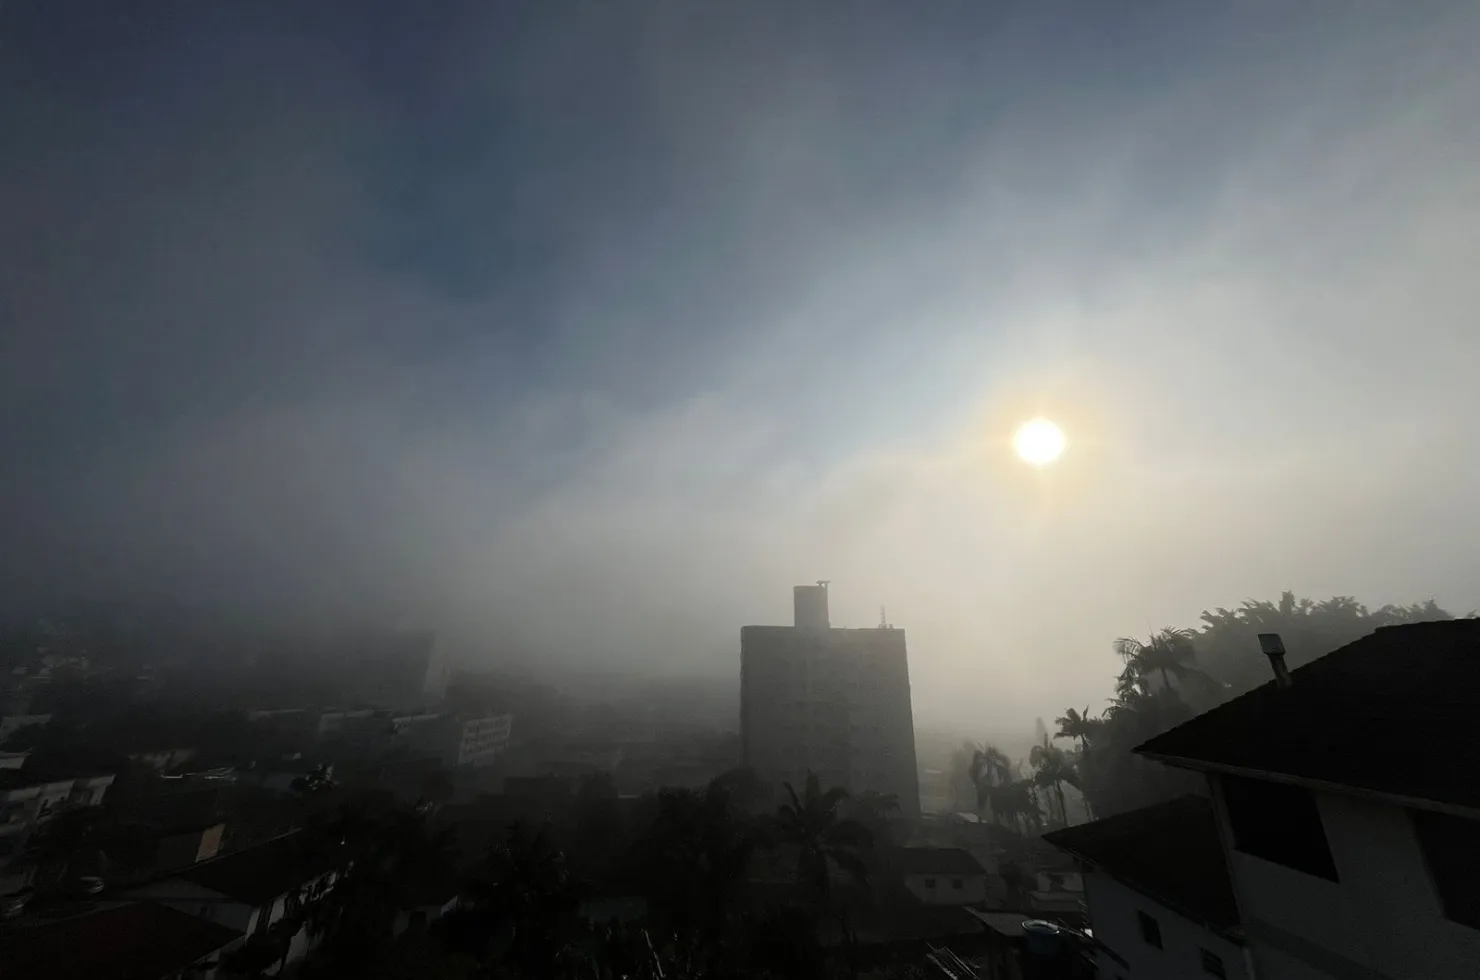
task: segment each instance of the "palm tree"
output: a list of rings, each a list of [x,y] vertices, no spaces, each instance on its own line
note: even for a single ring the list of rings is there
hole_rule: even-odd
[[[1114,641],[1113,648],[1125,663],[1126,667],[1121,676],[1121,686],[1135,686],[1154,676],[1159,676],[1165,689],[1171,689],[1174,677],[1180,684],[1195,679],[1208,685],[1216,684],[1209,675],[1197,666],[1193,631],[1185,629],[1165,628],[1144,642],[1131,638],[1123,637]]]
[[[652,906],[683,932],[695,926],[709,938],[722,936],[729,922],[732,901],[746,870],[758,839],[740,815],[733,797],[737,783],[727,775],[715,778],[704,790],[670,789],[659,792],[657,816],[638,845],[638,865],[646,880],[645,891]]]
[[[1059,819],[1066,826],[1068,821],[1063,785],[1067,784],[1083,791],[1079,775],[1066,753],[1050,745],[1034,746],[1030,754],[1030,763],[1035,770],[1033,780],[1035,785],[1046,790],[1052,789],[1058,806]]]
[[[1041,824],[1041,813],[1032,779],[1014,779],[1009,782],[992,787],[990,791],[991,803],[995,819],[1015,824],[1020,833],[1030,833]]]
[[[780,840],[795,847],[798,853],[798,881],[812,891],[822,910],[827,912],[831,901],[831,873],[834,866],[860,882],[868,881],[868,873],[860,853],[872,847],[872,836],[862,822],[839,815],[839,807],[850,796],[845,789],[836,786],[823,792],[817,774],[809,772],[803,794],[799,795],[789,783],[783,784],[790,801],[778,808],[777,829]]]
[[[1090,717],[1088,704],[1082,713],[1073,708],[1068,709],[1064,715],[1054,719],[1060,730],[1054,734],[1053,739],[1067,738],[1077,739],[1082,752],[1090,737],[1098,731],[1102,724],[1101,720]]]
[[[978,811],[991,807],[994,822],[1000,818],[994,802],[993,791],[1012,782],[1012,766],[1008,756],[993,745],[987,745],[973,752],[969,768],[969,776],[976,790]]]
[[[567,954],[579,930],[580,886],[570,874],[564,855],[556,845],[547,826],[533,828],[523,822],[510,825],[506,836],[490,847],[477,874],[468,883],[468,921],[483,948],[495,940],[504,946],[509,960],[531,976],[553,976],[554,965]]]

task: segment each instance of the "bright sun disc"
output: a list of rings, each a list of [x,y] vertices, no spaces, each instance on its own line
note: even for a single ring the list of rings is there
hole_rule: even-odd
[[[1061,456],[1066,447],[1066,438],[1061,428],[1050,420],[1039,418],[1025,423],[1018,428],[1013,438],[1013,448],[1018,457],[1031,465],[1041,467],[1053,462]]]

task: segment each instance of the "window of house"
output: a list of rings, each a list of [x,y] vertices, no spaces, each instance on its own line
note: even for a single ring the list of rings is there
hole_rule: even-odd
[[[953,889],[960,890],[964,888],[964,882],[962,878],[952,878],[952,885]]]
[[[1459,817],[1426,811],[1409,810],[1409,815],[1444,914],[1449,920],[1475,928],[1480,928],[1480,823]]]
[[[932,877],[926,877],[923,882],[925,888],[930,889],[934,889],[936,886],[936,879]]]
[[[1157,949],[1162,949],[1163,945],[1161,933],[1158,921],[1143,911],[1138,910],[1137,916],[1140,933],[1143,941]]]
[[[1206,949],[1200,949],[1202,969],[1204,973],[1222,980],[1226,980],[1226,971],[1222,958]]]
[[[1314,796],[1303,788],[1241,777],[1225,776],[1220,781],[1236,850],[1296,870],[1332,881],[1339,880]]]

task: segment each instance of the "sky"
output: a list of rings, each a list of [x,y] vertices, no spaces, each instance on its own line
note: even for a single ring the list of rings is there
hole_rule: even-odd
[[[1200,610],[1281,592],[1480,608],[1480,398],[1473,368],[1480,351],[1480,6],[1455,2],[785,2],[495,3],[3,0],[0,30],[0,589],[13,605],[79,596],[231,606],[265,616],[412,620],[436,627],[462,657],[567,676],[737,675],[740,625],[790,622],[791,585],[831,579],[834,624],[907,629],[917,722],[925,725],[1026,724],[1109,696],[1114,637],[1196,622]],[[1012,430],[1035,415],[1057,420],[1070,444],[1056,465],[1033,470],[1011,456]]]

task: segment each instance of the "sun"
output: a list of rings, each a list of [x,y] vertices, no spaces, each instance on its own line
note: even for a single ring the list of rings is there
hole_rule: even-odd
[[[1064,432],[1056,423],[1044,418],[1037,418],[1025,423],[1018,428],[1013,437],[1013,447],[1017,456],[1025,462],[1036,467],[1046,466],[1059,458],[1065,450],[1067,442]]]

